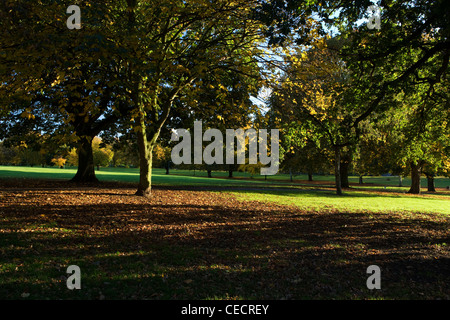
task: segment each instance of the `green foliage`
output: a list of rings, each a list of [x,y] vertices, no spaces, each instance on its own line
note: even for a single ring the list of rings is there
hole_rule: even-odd
[[[111,161],[115,164],[151,165],[151,154],[159,143],[166,148],[171,127],[188,127],[194,120],[203,119],[208,126],[222,128],[261,126],[282,129],[281,159],[304,170],[318,164],[314,171],[326,167],[331,149],[348,149],[342,156],[358,160],[358,172],[403,172],[411,162],[423,164],[423,169],[432,174],[448,172],[448,94],[449,34],[448,5],[445,0],[405,2],[393,0],[381,2],[381,30],[371,30],[355,21],[367,17],[367,8],[373,3],[369,0],[336,2],[321,0],[299,1],[169,1],[86,1],[82,8],[82,30],[69,30],[65,23],[66,4],[49,0],[31,1],[2,1],[0,9],[0,28],[3,32],[0,42],[0,136],[11,148],[3,161],[33,165],[50,162],[57,154],[67,156],[76,144],[99,135],[110,144],[121,136],[137,141],[120,149]],[[274,88],[271,110],[266,114],[252,103],[248,95],[256,95],[263,86]],[[107,164],[111,156],[95,150],[97,163]],[[271,53],[267,48],[283,54],[283,61],[271,60]],[[272,79],[267,76],[279,67],[283,72],[282,78]],[[325,27],[331,27],[339,33],[331,39]],[[402,150],[395,153],[386,144]],[[284,44],[284,50],[280,50],[275,44]]]

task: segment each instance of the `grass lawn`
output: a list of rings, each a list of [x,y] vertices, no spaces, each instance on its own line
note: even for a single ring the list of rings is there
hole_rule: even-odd
[[[336,197],[325,179],[310,185],[302,179],[293,184],[284,176],[279,179],[209,179],[203,176],[188,176],[189,172],[180,172],[166,176],[162,170],[155,170],[153,196],[148,199],[134,196],[137,169],[101,169],[97,174],[103,182],[99,186],[67,184],[76,171],[70,169],[0,167],[0,299],[262,299],[450,299],[450,193],[444,188],[434,194],[408,195],[391,184],[389,188],[374,185],[346,190],[344,197]],[[71,264],[79,265],[82,276],[82,290],[68,290],[66,268]],[[366,268],[377,264],[381,269],[382,290],[368,290]],[[443,179],[440,186],[445,186],[448,180]]]
[[[331,212],[335,211],[342,212],[364,212],[368,213],[372,212],[383,213],[387,212],[400,213],[431,213],[446,214],[450,215],[450,193],[426,194],[419,196],[400,193],[388,192],[372,192],[357,190],[346,191],[343,196],[338,196],[332,191],[328,190],[324,191],[306,190],[291,191],[275,190],[269,190],[265,191],[241,191],[233,193],[240,199],[245,200],[254,200],[268,202],[275,202],[281,204],[294,205],[305,210],[326,211]]]
[[[324,175],[315,175],[312,183],[307,181],[307,175],[293,175],[294,182],[290,182],[290,174],[279,174],[272,176],[266,176],[254,175],[252,178],[249,173],[243,172],[233,172],[234,179],[228,179],[228,172],[220,171],[213,171],[213,178],[207,178],[207,171],[179,170],[177,169],[171,170],[169,175],[164,174],[166,169],[154,168],[152,178],[154,184],[161,185],[194,185],[209,186],[213,185],[230,186],[245,186],[252,184],[263,186],[279,185],[290,186],[295,186],[334,187],[334,176]],[[65,169],[55,168],[28,167],[20,166],[0,166],[0,178],[13,178],[62,179],[69,180],[76,174],[76,168],[70,167]],[[350,176],[348,181],[356,188],[366,188],[384,190],[407,191],[410,184],[410,178],[406,176],[403,180],[403,188],[398,187],[399,181],[397,176],[376,176],[364,177],[364,182],[362,186],[358,184],[359,177]],[[112,181],[137,183],[139,179],[139,169],[135,168],[111,168],[107,167],[95,172],[97,177],[100,181]],[[442,177],[435,178],[435,187],[443,189],[450,185],[450,178]],[[421,183],[423,188],[426,188],[426,179],[422,178]]]
[[[154,168],[152,172],[152,182],[156,185],[173,185],[182,186],[186,185],[207,186],[215,185],[220,186],[232,186],[252,184],[267,184],[263,180],[251,179],[253,180],[234,179],[225,179],[225,172],[218,172],[213,175],[221,178],[215,178],[211,179],[206,177],[206,172],[196,172],[196,176],[193,176],[193,173],[186,170],[171,170],[171,175],[166,175],[164,169]],[[27,178],[46,179],[58,179],[69,180],[76,174],[76,168],[69,168],[65,169],[55,168],[26,167],[16,166],[0,166],[0,178],[29,179]],[[139,179],[139,169],[133,168],[102,168],[95,174],[100,181],[105,181],[138,183]],[[267,183],[273,183],[273,180]]]
[[[228,172],[214,172],[214,178],[207,178],[206,172],[202,171],[195,172],[186,170],[171,170],[171,175],[166,175],[164,169],[154,168],[152,178],[152,184],[162,186],[195,186],[213,189],[217,187],[223,192],[222,187],[226,187],[241,200],[253,200],[274,202],[280,204],[295,205],[303,209],[321,211],[329,211],[336,210],[340,211],[383,212],[417,212],[450,214],[450,191],[444,188],[450,184],[450,178],[440,177],[436,179],[437,192],[433,193],[425,192],[419,196],[406,195],[408,179],[403,180],[405,187],[398,187],[398,177],[368,177],[362,186],[354,182],[351,190],[346,190],[344,196],[340,197],[335,195],[333,187],[333,176],[316,176],[314,183],[306,182],[307,176],[299,176],[292,184],[289,179],[289,175],[281,174],[271,177],[267,180],[260,176],[255,176],[252,180],[247,173],[236,172],[233,179],[227,178]],[[76,172],[75,168],[62,169],[58,168],[20,167],[12,167],[0,166],[0,177],[19,179],[33,178],[40,179],[59,179],[68,180],[74,176]],[[116,182],[137,183],[139,176],[138,168],[103,168],[96,172],[98,179],[105,182]],[[422,179],[422,186],[426,187],[426,179]],[[357,180],[357,177],[351,177],[350,180]],[[233,193],[233,187],[237,190]]]

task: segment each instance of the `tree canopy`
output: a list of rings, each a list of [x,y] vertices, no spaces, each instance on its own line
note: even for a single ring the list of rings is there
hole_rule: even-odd
[[[350,164],[360,165],[359,172],[379,171],[381,167],[397,172],[409,170],[413,176],[420,176],[421,169],[428,177],[446,170],[448,159],[448,67],[450,54],[448,2],[443,0],[385,1],[374,3],[368,0],[248,1],[219,0],[165,1],[123,0],[85,1],[81,6],[81,28],[69,29],[65,21],[69,18],[66,5],[53,0],[13,1],[1,0],[0,5],[0,24],[3,34],[0,40],[0,139],[4,139],[4,146],[13,145],[30,151],[26,157],[30,163],[39,162],[32,152],[52,152],[52,158],[77,146],[78,171],[73,181],[95,181],[93,139],[99,135],[107,142],[120,141],[136,143],[139,158],[140,178],[136,195],[151,195],[151,171],[155,146],[167,149],[170,130],[180,125],[189,126],[197,119],[220,129],[251,126],[282,126],[282,151],[287,165],[312,170],[311,159],[319,157],[328,158],[333,151],[337,193],[341,194],[341,181],[345,187]],[[369,146],[381,147],[380,140],[400,148],[401,152],[390,154],[389,163],[368,169]],[[265,110],[257,107],[251,100],[264,87],[273,91]],[[370,5],[378,8],[379,19],[377,28],[368,27],[371,18]],[[386,131],[393,119],[398,119],[394,127],[397,137]],[[310,157],[294,156],[296,150],[309,153]],[[327,158],[317,169],[327,167]]]

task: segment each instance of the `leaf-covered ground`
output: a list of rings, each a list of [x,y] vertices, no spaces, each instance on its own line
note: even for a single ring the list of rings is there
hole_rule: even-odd
[[[104,184],[100,187],[71,185],[66,182],[29,180],[0,180],[0,299],[371,299],[450,299],[450,221],[448,216],[428,214],[403,214],[368,212],[311,211],[278,204],[238,200],[230,193],[181,188],[154,188],[151,200],[134,196],[135,187],[126,185]],[[68,265],[78,265],[81,270],[81,290],[68,290],[66,284]],[[370,264],[381,267],[381,290],[369,290],[366,284]]]

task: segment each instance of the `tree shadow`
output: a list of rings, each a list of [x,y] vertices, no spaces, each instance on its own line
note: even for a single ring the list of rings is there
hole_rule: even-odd
[[[310,212],[293,207],[252,202],[241,202],[218,194],[191,190],[156,189],[154,198],[145,200],[128,197],[110,196],[118,191],[82,190],[101,202],[92,204],[85,200],[73,204],[69,201],[77,198],[77,190],[54,203],[39,203],[37,199],[55,196],[55,192],[67,190],[56,188],[52,190],[42,188],[30,191],[28,203],[10,197],[0,205],[2,223],[0,240],[2,273],[0,295],[6,299],[18,299],[23,292],[31,292],[33,297],[57,299],[97,299],[103,296],[107,299],[199,299],[235,297],[250,299],[360,299],[374,298],[401,299],[449,299],[450,280],[449,219],[427,215],[401,217],[397,215],[353,212],[327,213]],[[82,271],[83,289],[77,292],[68,290],[65,285],[66,267],[72,264],[79,265]],[[382,271],[382,290],[373,291],[366,288],[367,268],[371,265],[378,265]],[[119,198],[129,202],[120,203]]]

